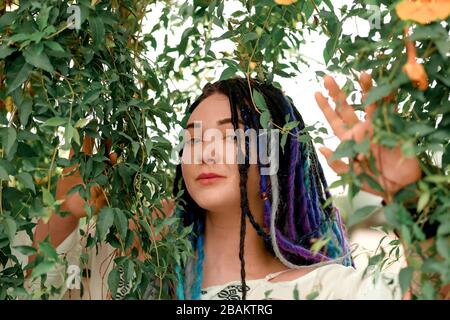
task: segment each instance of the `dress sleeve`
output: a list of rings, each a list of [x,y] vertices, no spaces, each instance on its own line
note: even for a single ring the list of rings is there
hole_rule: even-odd
[[[377,272],[369,270],[365,273],[364,270],[357,270],[351,267],[340,266],[340,267],[332,269],[330,273],[322,278],[334,282],[329,293],[330,298],[335,299],[358,300],[397,300],[402,298],[401,291],[398,280],[398,275],[393,273],[385,272]],[[324,287],[328,287],[324,282]]]
[[[398,275],[393,273],[385,272],[376,273],[372,272],[367,276],[362,278],[360,287],[358,291],[356,292],[355,299],[359,299],[384,300],[398,300],[402,299],[401,289],[398,280]]]
[[[79,261],[82,249],[80,241],[79,229],[77,227],[56,249],[59,256],[63,261],[67,261],[67,266],[75,265],[79,267]],[[66,264],[57,264],[47,272],[47,278],[44,285],[48,288],[52,286],[57,288],[61,288],[61,292],[56,296],[50,298],[53,299],[61,299],[67,290],[65,282],[67,275]],[[29,278],[26,285],[30,293],[36,290],[40,290],[40,279],[38,278],[31,281]]]

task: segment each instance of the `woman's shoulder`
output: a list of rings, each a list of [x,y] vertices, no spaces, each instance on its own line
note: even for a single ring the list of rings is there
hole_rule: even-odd
[[[267,287],[271,287],[273,293],[291,290],[291,292],[286,292],[292,297],[295,290],[295,296],[301,299],[401,299],[401,294],[397,275],[386,272],[376,272],[368,270],[358,270],[352,267],[334,263],[315,267],[311,266],[307,271],[300,269],[295,269],[287,270],[269,281]],[[286,294],[281,294],[287,298]]]

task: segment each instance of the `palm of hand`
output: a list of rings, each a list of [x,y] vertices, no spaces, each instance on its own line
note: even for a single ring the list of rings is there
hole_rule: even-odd
[[[329,104],[327,99],[319,92],[314,95],[319,106],[337,137],[342,141],[353,140],[357,143],[361,143],[364,139],[368,138],[370,145],[370,151],[374,158],[376,168],[380,175],[376,175],[369,165],[366,157],[362,154],[358,154],[356,158],[351,160],[355,173],[359,174],[363,172],[371,177],[381,186],[384,191],[383,193],[371,187],[366,181],[362,184],[361,189],[370,193],[381,196],[387,201],[391,201],[393,195],[402,188],[420,179],[421,175],[421,171],[418,159],[415,157],[407,157],[402,151],[399,145],[393,148],[389,148],[382,146],[378,143],[374,142],[373,137],[372,115],[377,107],[376,103],[367,106],[365,110],[366,114],[365,120],[361,121],[356,115],[353,107],[346,102],[346,96],[332,77],[328,76],[324,79],[325,86],[336,104],[334,111]],[[349,165],[341,160],[332,160],[333,151],[326,147],[318,148],[326,158],[331,168],[338,174],[343,174],[349,172]],[[363,101],[372,87],[372,79],[370,75],[363,73],[360,78],[360,84],[363,89]]]

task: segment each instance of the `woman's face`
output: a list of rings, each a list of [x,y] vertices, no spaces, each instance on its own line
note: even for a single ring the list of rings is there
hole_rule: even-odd
[[[208,211],[220,211],[239,208],[240,204],[240,193],[239,189],[240,177],[238,168],[237,143],[234,138],[234,131],[231,119],[230,103],[228,97],[222,94],[215,93],[202,101],[192,113],[188,120],[185,132],[185,142],[182,159],[182,174],[188,191],[193,200],[202,208]],[[247,187],[249,202],[259,198],[259,175],[256,164],[250,164]],[[242,131],[244,127],[240,120],[239,126]]]

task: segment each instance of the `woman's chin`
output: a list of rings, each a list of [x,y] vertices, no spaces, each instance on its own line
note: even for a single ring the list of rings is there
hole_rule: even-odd
[[[200,207],[206,210],[211,211],[220,211],[227,207],[230,207],[231,204],[235,202],[238,203],[239,199],[235,197],[229,189],[225,189],[217,187],[215,188],[211,188],[202,190],[202,191],[197,193],[194,200]]]

